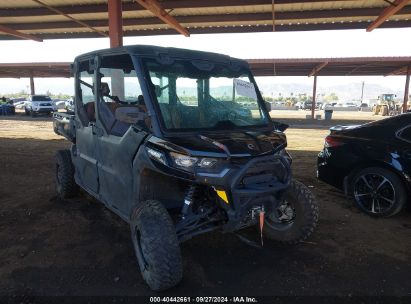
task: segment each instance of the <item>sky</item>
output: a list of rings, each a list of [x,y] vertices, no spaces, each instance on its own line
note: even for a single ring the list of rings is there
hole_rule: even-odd
[[[156,36],[144,37],[124,37],[124,45],[143,44],[184,48],[222,53],[234,57],[246,59],[255,58],[305,58],[328,57],[359,57],[382,56],[411,56],[411,28],[404,29],[377,29],[369,33],[363,30],[314,31],[310,32],[283,32],[231,34],[197,34],[187,38],[181,35]],[[43,42],[37,42],[24,40],[18,41],[0,41],[0,62],[6,63],[17,62],[72,62],[76,56],[86,52],[109,47],[109,42],[108,38],[88,39],[47,40]],[[323,86],[350,83],[375,83],[403,92],[405,83],[405,77],[396,76],[388,77],[318,77],[318,91]],[[37,93],[44,93],[48,90],[54,93],[70,93],[72,89],[72,79],[35,79]],[[29,79],[0,79],[0,95],[28,89]],[[312,78],[304,77],[261,77],[257,79],[257,84],[274,83],[290,83],[312,84]]]

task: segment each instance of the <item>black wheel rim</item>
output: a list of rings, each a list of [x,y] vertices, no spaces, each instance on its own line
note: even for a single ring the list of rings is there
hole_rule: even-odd
[[[359,206],[369,213],[374,214],[381,214],[386,212],[391,209],[395,202],[396,198],[395,188],[394,187],[389,179],[382,175],[373,173],[365,174],[358,177],[355,182],[354,187],[354,195],[355,199]]]
[[[273,229],[283,231],[281,230],[286,230],[288,229],[293,225],[296,215],[295,209],[289,201],[285,200],[278,206],[278,208],[274,210],[270,213],[270,214],[266,216],[265,221],[266,225]]]

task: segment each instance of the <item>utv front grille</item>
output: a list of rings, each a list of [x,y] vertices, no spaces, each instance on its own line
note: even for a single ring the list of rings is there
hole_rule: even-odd
[[[278,183],[285,184],[289,182],[290,176],[290,166],[288,161],[284,157],[275,155],[277,156],[274,156],[252,159],[236,182],[236,188],[251,188],[272,187],[270,186]]]

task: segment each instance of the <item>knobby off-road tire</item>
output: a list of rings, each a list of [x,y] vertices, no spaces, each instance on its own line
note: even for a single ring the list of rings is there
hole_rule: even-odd
[[[288,244],[296,244],[307,239],[313,232],[317,225],[319,213],[318,206],[312,193],[305,185],[298,181],[293,180],[291,183],[284,196],[284,200],[291,209],[293,214],[292,219],[284,221],[278,220],[277,214],[267,215],[266,216],[265,224],[263,230],[265,236],[270,239],[273,240]],[[276,217],[276,221],[272,221],[273,216]]]
[[[76,183],[74,179],[74,167],[72,163],[70,151],[68,150],[59,150],[56,154],[56,181],[57,191],[59,196],[64,199],[73,197],[77,195],[79,191],[78,185]]]
[[[141,203],[141,205],[134,210],[130,224],[131,228],[132,238],[138,262],[143,278],[152,290],[159,291],[168,289],[178,284],[182,278],[182,258],[178,240],[173,222],[167,210],[159,201],[152,200],[148,200]]]

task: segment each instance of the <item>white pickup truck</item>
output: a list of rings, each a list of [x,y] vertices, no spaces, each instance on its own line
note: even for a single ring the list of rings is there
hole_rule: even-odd
[[[56,105],[49,96],[45,95],[30,95],[28,99],[25,103],[24,107],[26,115],[30,115],[34,117],[37,113],[38,114],[42,113],[50,115],[54,112],[57,112],[58,109]]]

